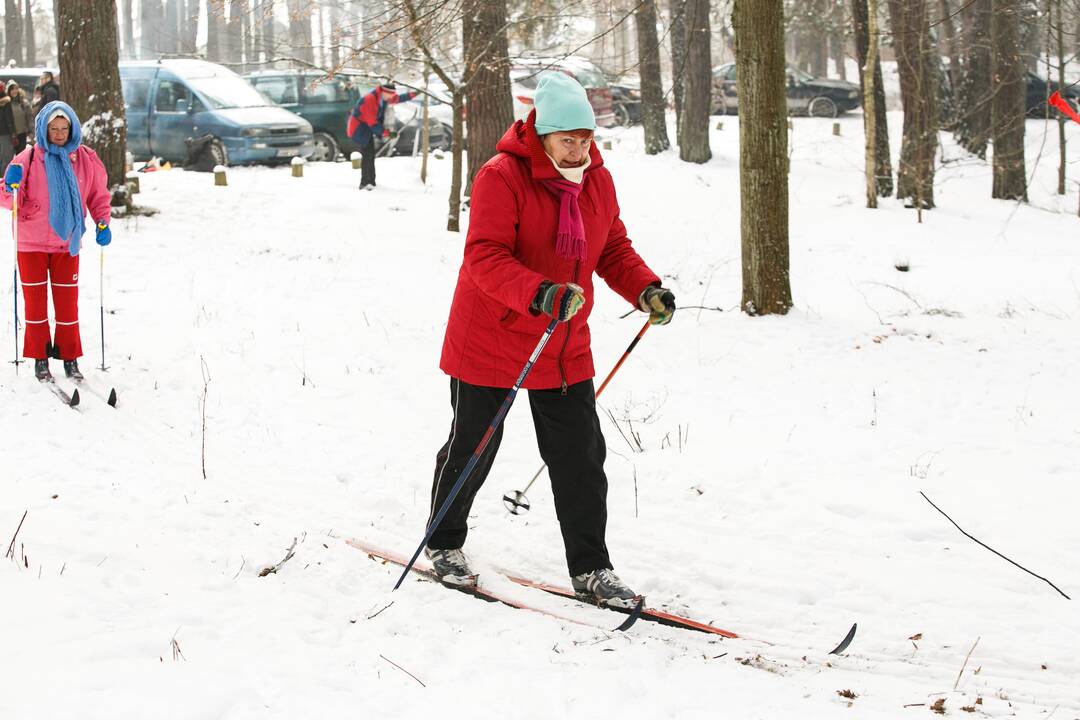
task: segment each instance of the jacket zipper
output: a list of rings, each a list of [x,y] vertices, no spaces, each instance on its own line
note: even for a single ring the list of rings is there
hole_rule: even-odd
[[[561,393],[563,396],[567,395],[568,385],[563,362],[563,355],[568,344],[570,336],[570,324],[573,320],[571,318],[567,320],[567,331],[561,348],[558,357],[558,364],[560,372],[561,382]],[[576,260],[571,282],[577,284],[578,273],[580,266],[580,260]]]

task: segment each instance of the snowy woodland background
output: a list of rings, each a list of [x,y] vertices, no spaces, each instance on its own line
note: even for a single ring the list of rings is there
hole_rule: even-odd
[[[112,84],[117,59],[191,53],[237,67],[347,67],[378,77],[439,76],[469,111],[454,154],[379,159],[379,189],[361,194],[349,162],[310,163],[298,179],[285,167],[229,167],[227,187],[181,168],[139,174],[139,193],[129,193],[119,167],[112,246],[82,253],[82,365],[92,382],[119,390],[116,410],[87,395],[77,412],[58,404],[23,364],[0,374],[0,718],[211,718],[470,717],[795,718],[1080,718],[1080,522],[1080,370],[1079,125],[1050,113],[1026,119],[1016,83],[1025,69],[1074,80],[1080,7],[1069,0],[907,0],[588,3],[195,3],[55,0],[60,16],[117,18],[116,23],[54,23],[49,6],[7,0],[4,58],[59,67],[65,99],[93,116],[104,92],[64,84],[65,63],[114,63],[87,75]],[[408,554],[422,537],[435,454],[449,429],[448,384],[436,364],[470,213],[460,202],[506,112],[505,69],[510,56],[590,56],[612,75],[641,81],[644,124],[597,132],[634,245],[674,292],[681,308],[669,326],[650,329],[599,402],[609,449],[609,544],[618,573],[654,605],[738,632],[737,641],[639,623],[627,633],[611,632],[622,616],[509,585],[497,568],[565,585],[561,542],[545,477],[531,489],[528,515],[507,514],[500,496],[526,485],[540,463],[524,403],[512,408],[497,463],[477,502],[467,550],[489,586],[576,622],[485,603],[416,579],[391,592],[397,573],[346,544],[350,537]],[[788,117],[783,101],[783,60],[822,76],[847,76],[875,109],[829,117]],[[606,374],[644,320],[600,284],[591,323],[597,370]],[[740,116],[710,114],[711,66],[740,62]],[[963,536],[921,493],[973,536],[1047,580],[1036,578]],[[87,139],[109,155],[123,158],[122,134]],[[827,655],[854,621],[860,632],[843,655]],[[16,326],[3,314],[0,348],[12,349]]]

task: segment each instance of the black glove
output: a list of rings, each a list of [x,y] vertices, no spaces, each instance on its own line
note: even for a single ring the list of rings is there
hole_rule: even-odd
[[[547,314],[561,322],[569,320],[584,305],[585,299],[583,288],[573,283],[555,284],[545,280],[540,286],[530,306],[533,310]]]
[[[671,291],[662,287],[648,286],[641,294],[639,298],[639,307],[650,314],[650,322],[655,325],[665,325],[670,322],[676,309],[675,298]]]

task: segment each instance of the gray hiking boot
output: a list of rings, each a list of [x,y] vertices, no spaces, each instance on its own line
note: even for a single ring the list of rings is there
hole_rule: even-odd
[[[613,607],[630,609],[635,607],[640,597],[634,592],[609,569],[603,568],[572,577],[572,585],[574,590],[582,599]]]
[[[461,549],[437,549],[425,548],[425,555],[432,564],[435,573],[443,583],[460,586],[476,586],[478,576],[470,567],[467,558]]]

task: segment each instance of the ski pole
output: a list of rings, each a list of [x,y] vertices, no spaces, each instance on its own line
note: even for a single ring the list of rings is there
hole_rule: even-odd
[[[505,417],[517,393],[543,349],[552,335],[559,321],[557,317],[552,319],[522,370],[514,385],[510,390],[472,455],[435,516],[430,523],[424,536],[393,588],[397,590],[449,509],[453,501],[474,469],[498,427]],[[572,295],[567,293],[561,301],[559,316],[565,315]]]
[[[511,514],[520,514],[529,510],[530,506],[526,494],[547,466],[543,464],[522,491],[513,491],[503,496],[504,505]],[[595,393],[595,397],[599,397],[651,325],[648,318],[644,324]]]
[[[17,229],[18,207],[18,186],[16,185],[12,191],[12,232],[14,252],[13,281],[13,296],[14,318],[13,326],[14,344],[14,362],[17,376],[19,363],[18,352],[18,334],[19,330],[18,315],[18,296],[19,292],[18,281],[18,238]]]
[[[105,344],[104,321],[104,300],[103,296],[104,290],[104,283],[103,279],[104,273],[104,247],[99,247],[99,287],[101,340],[101,348],[102,358],[101,371],[106,371],[105,358]]]

